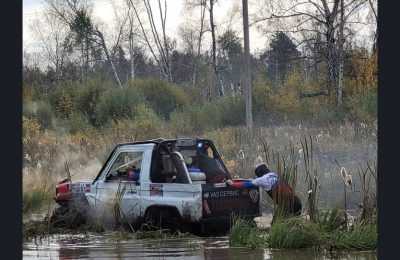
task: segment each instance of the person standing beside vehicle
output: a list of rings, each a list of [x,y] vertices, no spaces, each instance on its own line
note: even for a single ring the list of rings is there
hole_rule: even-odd
[[[283,211],[284,217],[291,216],[300,216],[302,209],[302,204],[300,198],[294,194],[294,190],[290,185],[280,182],[277,174],[271,171],[269,167],[266,163],[260,163],[255,168],[255,174],[257,178],[251,181],[235,182],[231,180],[226,180],[226,183],[231,186],[239,188],[243,187],[258,186],[263,188],[270,197],[277,205],[281,205],[284,207]]]

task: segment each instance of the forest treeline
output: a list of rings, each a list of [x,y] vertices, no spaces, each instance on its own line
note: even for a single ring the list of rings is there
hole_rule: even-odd
[[[213,12],[217,0],[184,1],[184,8],[192,17],[185,20],[179,28],[179,35],[173,37],[167,34],[167,2],[158,1],[158,5],[147,0],[140,1],[127,0],[122,2],[124,8],[115,8],[115,23],[112,28],[104,26],[94,14],[92,1],[70,1],[46,0],[44,12],[30,27],[35,35],[39,52],[24,50],[23,79],[23,115],[25,120],[34,120],[42,129],[66,131],[71,134],[96,129],[105,129],[119,122],[129,122],[141,129],[152,127],[154,131],[168,127],[174,134],[194,134],[226,126],[236,126],[245,124],[243,50],[241,34],[233,26],[215,31],[219,21]],[[353,122],[370,123],[376,124],[377,110],[377,61],[376,30],[368,44],[357,40],[358,31],[354,24],[361,23],[361,13],[370,14],[365,23],[376,25],[376,12],[375,1],[323,1],[313,4],[305,13],[289,0],[284,6],[269,0],[252,19],[259,25],[270,25],[275,18],[286,22],[286,28],[276,23],[269,42],[261,52],[250,56],[254,122],[260,126],[284,123],[328,123],[348,120]],[[285,10],[297,18],[295,25],[282,14]],[[156,16],[162,17],[160,25],[154,20]],[[288,27],[298,29],[288,31]]]

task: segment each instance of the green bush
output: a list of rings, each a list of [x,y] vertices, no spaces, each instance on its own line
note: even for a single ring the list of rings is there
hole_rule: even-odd
[[[114,142],[128,142],[149,139],[153,139],[161,137],[168,137],[169,135],[167,128],[163,120],[158,117],[152,109],[145,105],[139,103],[133,108],[134,118],[117,120],[116,122],[110,123],[106,126],[108,127],[104,129],[108,137]]]
[[[167,119],[169,118],[171,112],[177,109],[185,107],[189,102],[189,97],[182,87],[175,85],[169,83],[164,80],[158,79],[151,79],[147,80],[137,80],[128,82],[128,88],[140,92],[151,105],[158,115],[162,116]]]
[[[348,101],[346,106],[346,110],[349,111],[350,120],[355,120],[365,122],[370,122],[377,119],[377,94],[376,90],[369,90],[362,95],[357,97],[358,98],[353,98]]]
[[[37,104],[36,116],[38,121],[40,125],[46,129],[51,129],[53,128],[52,124],[53,116],[53,112],[50,105],[46,102],[42,101]]]
[[[74,96],[75,94],[76,109],[83,114],[87,115],[87,117],[91,125],[96,126],[97,121],[96,112],[96,107],[99,101],[101,94],[108,89],[115,89],[115,86],[110,86],[109,82],[102,82],[98,80],[94,79],[89,79],[82,84],[77,84],[75,87]]]
[[[205,131],[222,127],[240,125],[245,123],[245,106],[243,98],[239,98],[225,97],[213,102],[208,102],[203,104],[188,106],[181,110],[175,111],[171,114],[169,122],[174,132],[184,134],[199,134]]]
[[[76,112],[69,116],[68,122],[69,130],[70,134],[75,134],[79,132],[84,132],[90,128],[91,126],[87,117],[81,113],[80,112]]]
[[[245,124],[245,101],[243,97],[235,97],[237,98],[225,97],[227,98],[222,98],[216,101],[213,106],[216,114],[219,115],[218,118],[220,122],[220,127],[229,126],[234,126],[238,125]]]
[[[122,89],[109,89],[101,93],[97,104],[96,105],[96,120],[98,125],[104,125],[110,121],[116,122],[117,120],[133,118],[135,117],[134,109],[137,104],[142,103],[141,97],[134,89],[130,88],[124,88]]]

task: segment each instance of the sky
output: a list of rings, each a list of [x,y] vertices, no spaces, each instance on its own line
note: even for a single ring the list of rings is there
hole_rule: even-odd
[[[44,0],[23,0],[23,47],[29,49],[34,46],[32,34],[30,32],[29,25],[38,14],[39,16],[44,5]],[[171,35],[177,39],[177,31],[178,27],[184,20],[182,13],[183,11],[182,0],[167,0],[167,34]],[[103,22],[108,23],[112,22],[113,15],[110,0],[93,0],[95,7],[94,9],[96,16],[100,18]],[[231,1],[223,1],[215,7],[215,20],[220,23],[221,29],[227,21],[223,20],[233,3],[240,4],[241,6],[241,0],[233,0]],[[256,50],[264,49],[267,40],[262,38],[260,33],[253,28],[250,28],[250,50],[252,53]],[[239,19],[237,32],[242,34],[242,21]],[[116,3],[124,1],[122,0],[114,0]],[[242,38],[242,35],[238,36]]]

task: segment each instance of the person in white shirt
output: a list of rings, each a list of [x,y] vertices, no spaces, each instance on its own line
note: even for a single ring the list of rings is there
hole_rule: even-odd
[[[258,186],[265,190],[269,196],[273,199],[275,203],[279,204],[283,201],[287,201],[289,203],[285,203],[286,207],[285,212],[287,216],[300,216],[302,209],[302,204],[300,199],[294,192],[293,188],[287,184],[280,182],[277,174],[271,171],[269,167],[266,163],[260,163],[255,168],[255,174],[257,178],[250,181],[234,182],[231,180],[226,180],[227,184],[238,188],[245,187]]]

